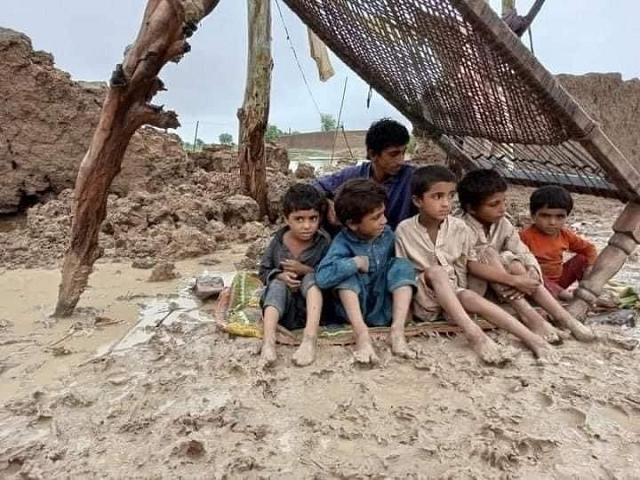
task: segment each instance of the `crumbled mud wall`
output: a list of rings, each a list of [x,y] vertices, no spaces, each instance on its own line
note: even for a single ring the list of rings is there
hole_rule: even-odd
[[[77,168],[87,149],[99,116],[106,85],[100,82],[76,82],[66,73],[55,68],[53,57],[47,53],[33,50],[30,39],[26,35],[0,27],[0,179],[0,213],[12,213],[38,201],[44,196],[55,194],[74,185]],[[184,176],[184,155],[178,135],[169,135],[146,127],[134,135],[124,160],[122,171],[114,181],[113,192],[123,194],[139,186],[155,190]]]
[[[604,131],[625,156],[630,159],[640,160],[640,79],[636,78],[625,81],[619,73],[589,73],[585,75],[558,75],[557,77],[560,82],[594,120],[600,123]]]

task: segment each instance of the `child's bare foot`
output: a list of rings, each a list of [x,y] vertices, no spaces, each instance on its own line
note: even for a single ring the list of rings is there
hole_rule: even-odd
[[[476,354],[486,363],[498,366],[503,366],[512,360],[503,354],[497,344],[487,336],[483,335],[480,339],[474,341],[470,340],[471,347]]]
[[[372,344],[368,333],[364,334],[365,335],[356,336],[356,350],[354,353],[355,362],[363,364],[370,364],[374,365],[379,363],[379,359],[376,354]]]
[[[317,337],[310,337],[304,336],[302,342],[298,349],[295,353],[292,358],[293,363],[298,366],[301,367],[310,365],[315,359]]]
[[[532,350],[538,361],[538,363],[545,364],[556,364],[559,360],[559,356],[557,352],[545,341],[541,341],[538,345],[532,346]]]
[[[591,329],[572,317],[569,317],[566,321],[566,326],[571,332],[576,339],[582,342],[593,342],[597,340],[597,335]]]
[[[558,344],[562,343],[564,336],[543,317],[539,313],[532,309],[522,313],[523,321],[531,331],[535,333],[551,344]]]
[[[544,322],[538,325],[532,326],[531,330],[535,333],[542,337],[547,343],[554,345],[562,343],[564,336],[554,327],[545,320]]]
[[[413,359],[417,358],[417,353],[409,348],[406,342],[404,331],[399,331],[392,328],[389,333],[388,339],[391,346],[391,350],[394,355],[404,358],[409,359]]]
[[[275,346],[275,342],[265,341],[261,349],[260,358],[262,364],[266,367],[270,367],[275,363],[277,359],[277,355]]]

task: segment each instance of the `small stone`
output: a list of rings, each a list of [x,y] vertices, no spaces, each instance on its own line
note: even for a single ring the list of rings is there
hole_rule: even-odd
[[[148,280],[150,282],[155,282],[168,281],[179,277],[179,273],[177,272],[173,263],[167,262],[163,262],[154,267]]]
[[[137,259],[132,262],[131,267],[137,269],[149,269],[153,268],[156,264],[156,261],[155,261],[151,259]]]
[[[224,283],[222,277],[208,274],[202,274],[196,278],[195,284],[193,288],[194,295],[201,300],[205,300],[220,294],[224,287]]]

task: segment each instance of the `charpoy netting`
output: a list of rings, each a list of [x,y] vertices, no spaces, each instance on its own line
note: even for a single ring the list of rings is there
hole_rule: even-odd
[[[640,190],[640,167],[622,156],[598,127],[524,46],[484,0],[284,0],[287,5],[348,65],[405,115],[418,128],[432,135],[468,167],[496,167],[512,182],[530,185],[558,183],[572,190],[623,199],[638,199]]]

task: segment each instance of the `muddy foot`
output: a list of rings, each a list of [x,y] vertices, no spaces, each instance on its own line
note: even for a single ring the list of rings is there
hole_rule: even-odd
[[[548,323],[549,322],[544,321],[538,328],[532,328],[532,331],[542,337],[547,343],[554,345],[561,344],[565,336],[558,331],[558,330]]]
[[[413,359],[417,358],[417,353],[409,348],[406,342],[406,339],[403,331],[401,332],[397,332],[391,329],[388,340],[391,346],[391,350],[393,354],[399,357],[409,359]]]
[[[598,339],[596,334],[592,330],[573,318],[573,321],[568,324],[568,328],[576,339],[582,342],[593,342]]]
[[[376,354],[370,339],[367,334],[367,338],[357,339],[356,342],[356,349],[354,353],[354,358],[357,363],[364,364],[369,364],[374,365],[379,363],[379,359]]]
[[[536,357],[539,364],[556,364],[559,360],[559,355],[548,343],[544,342],[540,342],[540,344],[531,349]]]
[[[277,359],[277,355],[275,345],[275,343],[265,342],[261,349],[260,358],[261,364],[265,367],[271,367],[275,363]]]
[[[304,337],[302,342],[298,349],[295,353],[292,358],[293,363],[297,366],[301,367],[310,365],[315,360],[316,346],[316,337]]]
[[[479,341],[471,342],[471,346],[474,352],[486,363],[498,366],[504,366],[512,360],[504,355],[496,343],[488,337],[486,336]]]

